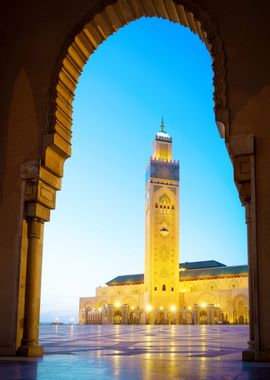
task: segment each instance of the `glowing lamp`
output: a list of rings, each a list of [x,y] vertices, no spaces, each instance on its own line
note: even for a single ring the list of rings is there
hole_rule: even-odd
[[[152,310],[152,306],[151,305],[147,305],[146,307],[146,311],[149,312]]]
[[[204,308],[206,307],[206,303],[202,302],[204,303],[201,303],[201,307]]]
[[[174,305],[173,304],[170,308],[172,312],[175,312],[176,310],[176,306]]]
[[[188,308],[188,310],[191,310],[192,309],[190,305]]]
[[[163,306],[162,307],[161,305],[160,310],[163,310]]]
[[[115,304],[115,308],[116,306],[117,308],[121,306],[120,303],[121,302],[116,302]]]

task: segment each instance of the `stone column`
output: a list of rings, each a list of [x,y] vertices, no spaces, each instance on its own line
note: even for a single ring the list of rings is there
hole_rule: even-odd
[[[199,305],[195,304],[193,306],[193,313],[192,311],[193,317],[193,322],[195,325],[199,324],[199,317],[200,319],[199,315],[200,309]]]
[[[246,215],[248,252],[249,299],[249,331],[249,346],[248,350],[242,352],[242,360],[262,360],[260,349],[259,322],[258,293],[258,263],[257,240],[256,200],[255,172],[254,139],[253,135],[248,134],[246,135],[232,136],[228,144],[230,155],[231,155],[234,167],[234,178],[242,205],[245,206]]]
[[[208,315],[208,319],[207,324],[214,324],[214,317],[215,309],[214,304],[209,304],[208,307],[208,311],[207,309],[208,313],[207,313]]]
[[[44,168],[41,168],[39,161],[28,161],[23,164],[21,168],[21,173],[23,192],[23,207],[24,219],[27,224],[27,241],[26,274],[25,283],[18,285],[24,287],[25,298],[21,308],[20,313],[23,317],[23,329],[21,342],[18,342],[18,347],[17,354],[23,356],[41,356],[44,350],[38,345],[39,333],[40,301],[42,262],[44,222],[50,221],[50,210],[55,208],[56,189],[60,189],[60,184],[56,177],[55,177]]]
[[[113,324],[113,316],[114,308],[112,304],[108,304],[107,307],[107,324]]]
[[[250,201],[249,203],[247,203],[245,208],[246,212],[245,214],[246,218],[247,229],[248,239],[248,261],[249,265],[248,276],[249,298],[249,337],[248,346],[249,344],[249,350],[253,351],[255,347],[254,336],[254,314],[252,309],[254,304],[253,288],[254,284],[254,280],[252,271],[250,267],[252,267],[253,263],[252,262],[252,223],[251,210],[252,206]]]
[[[39,331],[40,298],[41,284],[42,253],[43,243],[43,228],[44,226],[43,221],[34,217],[27,220],[28,226],[28,243],[27,268],[25,302],[24,325],[23,338],[17,354],[24,356],[42,356],[43,352],[43,348],[38,345]]]
[[[121,306],[122,319],[121,324],[128,324],[128,319],[129,305],[125,304]]]

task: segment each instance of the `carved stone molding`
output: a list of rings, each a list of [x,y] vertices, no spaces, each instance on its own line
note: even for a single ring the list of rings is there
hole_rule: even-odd
[[[36,161],[29,161],[22,164],[21,169],[21,177],[23,181],[23,186],[24,206],[25,217],[37,218],[43,221],[50,221],[50,210],[55,208],[56,194],[56,189],[52,187],[48,180],[47,183],[42,179],[40,173],[42,173],[40,166],[40,162]]]
[[[245,205],[251,201],[251,197],[252,193],[251,188],[251,184],[254,175],[253,171],[254,159],[254,136],[250,134],[244,135],[231,136],[228,143],[228,149],[232,159],[234,168],[234,178],[239,194],[240,199],[242,204]]]
[[[63,167],[65,159],[71,155],[72,104],[78,79],[85,63],[98,46],[109,36],[128,23],[142,17],[160,17],[190,28],[206,45],[212,57],[214,77],[214,96],[216,120],[222,137],[229,138],[229,121],[226,97],[225,64],[225,57],[220,36],[210,14],[195,0],[122,0],[114,1],[108,0],[99,3],[96,7],[90,9],[74,29],[65,42],[57,60],[52,78],[52,83],[49,95],[49,104],[47,118],[47,129],[44,144],[44,153],[42,167],[60,179],[63,175]],[[58,185],[62,186],[60,180]]]

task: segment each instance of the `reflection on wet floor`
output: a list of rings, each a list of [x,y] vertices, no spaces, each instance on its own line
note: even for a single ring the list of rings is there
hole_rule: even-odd
[[[45,356],[41,359],[7,358],[0,358],[0,379],[10,380],[19,379],[25,380],[76,379],[100,379],[104,380],[111,379],[146,379],[261,379],[270,379],[270,364],[258,363],[241,363],[241,351],[247,348],[248,332],[248,326],[183,326],[179,325],[167,326],[104,326],[90,325],[86,326],[68,325],[57,326],[47,325],[42,325],[40,331],[40,343],[45,349]]]

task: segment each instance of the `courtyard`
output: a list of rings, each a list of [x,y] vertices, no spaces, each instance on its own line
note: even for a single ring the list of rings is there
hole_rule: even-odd
[[[21,379],[25,380],[78,379],[82,380],[91,379],[119,379],[123,380],[130,379],[254,379],[270,379],[270,364],[262,363],[245,363],[241,361],[241,351],[247,348],[248,332],[248,326],[244,325],[233,326],[227,325],[205,325],[191,326],[175,325],[170,326],[100,325],[40,325],[40,343],[44,348],[45,353],[43,358],[0,358],[0,379],[8,380]]]

